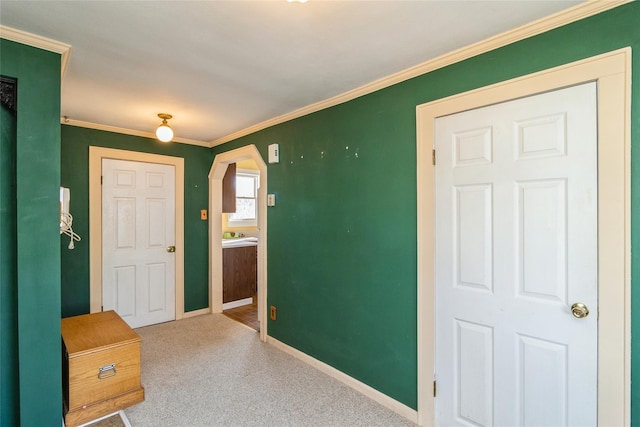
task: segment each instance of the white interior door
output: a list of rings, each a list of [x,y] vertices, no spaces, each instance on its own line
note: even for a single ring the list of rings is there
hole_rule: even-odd
[[[436,164],[435,370],[437,393],[435,400],[436,425],[530,426],[597,425],[597,138],[596,83],[582,85],[439,118],[435,122]],[[570,307],[577,302],[584,303],[591,312],[586,318],[575,318]]]
[[[102,281],[103,310],[114,310],[133,328],[175,319],[175,253],[169,251],[170,246],[175,248],[175,166],[168,165],[109,159],[102,159],[102,240],[103,244]]]

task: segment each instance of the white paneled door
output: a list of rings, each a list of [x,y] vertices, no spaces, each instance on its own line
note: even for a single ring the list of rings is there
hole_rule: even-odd
[[[597,136],[596,83],[590,83],[437,118],[435,125],[437,163],[435,167],[436,195],[435,354],[437,390],[435,401],[435,422],[442,426],[584,426],[597,424]],[[583,308],[575,303],[583,304],[590,312],[585,318]]]
[[[103,310],[114,310],[133,328],[164,322],[175,319],[175,221],[175,166],[168,165],[109,159],[102,159],[102,240],[103,244],[102,281]]]

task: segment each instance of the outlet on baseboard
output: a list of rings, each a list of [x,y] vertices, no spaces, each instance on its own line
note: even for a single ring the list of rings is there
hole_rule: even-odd
[[[270,305],[270,319],[274,321],[276,320],[277,311],[276,307],[272,305],[271,307]]]

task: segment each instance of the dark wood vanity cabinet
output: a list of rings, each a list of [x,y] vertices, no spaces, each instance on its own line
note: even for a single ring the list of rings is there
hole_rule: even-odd
[[[247,246],[245,247],[223,248],[223,303],[225,303],[252,297],[257,293],[257,246]]]

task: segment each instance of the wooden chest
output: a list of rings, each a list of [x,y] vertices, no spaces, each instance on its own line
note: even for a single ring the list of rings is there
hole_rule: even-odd
[[[140,381],[140,338],[113,310],[62,319],[61,329],[63,344],[63,390],[65,423],[66,427],[79,425],[138,403],[144,400],[144,391]]]

